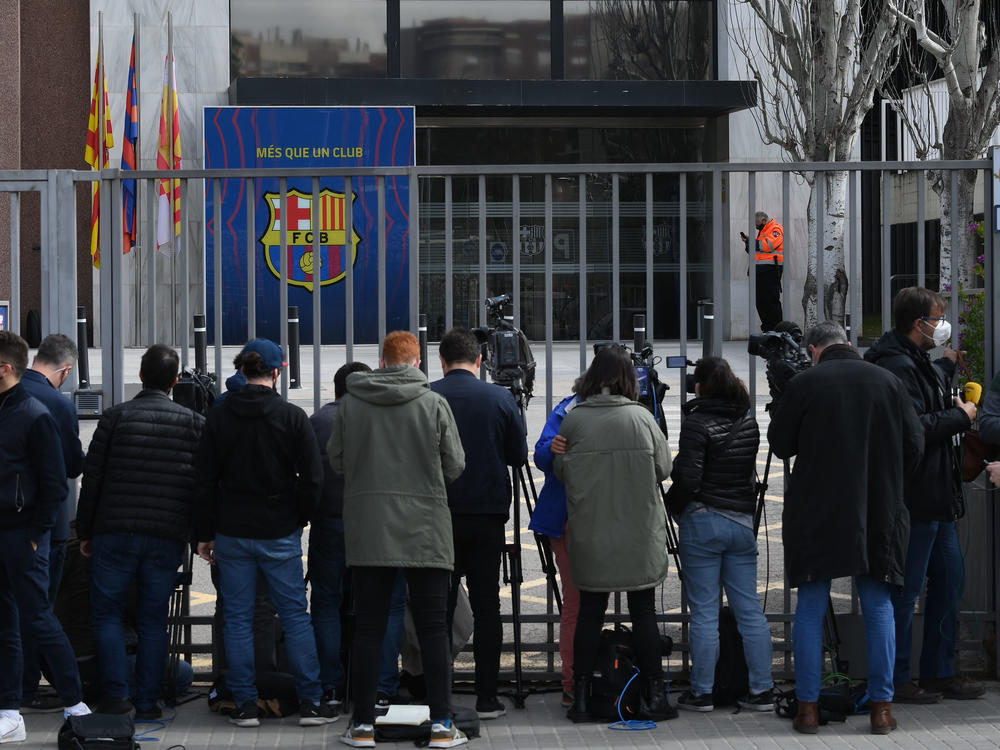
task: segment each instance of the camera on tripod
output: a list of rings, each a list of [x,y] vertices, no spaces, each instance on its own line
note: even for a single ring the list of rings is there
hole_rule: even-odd
[[[766,363],[766,374],[773,399],[779,397],[793,376],[811,367],[811,360],[801,347],[801,330],[794,324],[778,324],[786,329],[750,335],[747,347],[748,353],[763,358]]]
[[[503,315],[504,307],[512,301],[508,294],[486,298],[485,304],[492,326],[472,329],[481,346],[483,353],[483,363],[493,382],[504,387],[522,391],[514,396],[524,395],[525,400],[531,399],[536,365],[527,339],[523,332],[514,326],[512,321]]]
[[[183,369],[172,391],[173,401],[203,415],[206,416],[216,397],[216,379],[214,373],[203,373],[196,370]]]
[[[638,351],[631,351],[626,345],[615,342],[598,342],[594,344],[594,354],[607,347],[617,346],[629,353],[635,372],[638,383],[638,396],[637,401],[649,410],[653,415],[666,437],[668,432],[662,405],[665,393],[670,387],[661,381],[655,366],[660,363],[661,358],[654,355],[654,349],[646,340]]]

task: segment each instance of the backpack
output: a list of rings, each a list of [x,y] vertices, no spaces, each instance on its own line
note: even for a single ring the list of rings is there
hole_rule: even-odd
[[[57,744],[59,750],[138,750],[139,745],[134,738],[134,722],[129,714],[90,714],[82,716],[68,716],[58,733]]]
[[[719,613],[719,656],[716,664],[713,693],[713,704],[717,706],[735,705],[739,699],[749,693],[749,676],[742,639],[734,615],[728,606],[723,606]]]
[[[611,720],[640,718],[640,684],[638,680],[630,682],[637,673],[631,631],[622,625],[601,631],[597,658],[591,684],[590,714],[596,718]]]
[[[375,742],[395,742],[412,741],[417,747],[426,747],[430,740],[432,726],[432,722],[428,720],[419,725],[375,723]],[[480,720],[474,708],[468,707],[454,707],[452,720],[456,727],[463,732],[470,738],[480,737]]]

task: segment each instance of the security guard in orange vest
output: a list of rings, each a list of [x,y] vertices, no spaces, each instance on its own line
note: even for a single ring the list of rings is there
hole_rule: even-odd
[[[783,241],[784,231],[782,225],[761,211],[755,213],[755,225],[758,230],[755,255],[756,269],[756,306],[761,322],[761,331],[772,331],[783,318],[781,299],[781,282],[783,267]],[[748,236],[741,231],[740,235],[749,253]]]

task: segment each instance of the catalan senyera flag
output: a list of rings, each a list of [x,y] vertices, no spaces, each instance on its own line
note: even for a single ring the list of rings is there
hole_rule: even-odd
[[[157,169],[181,169],[181,146],[178,99],[175,68],[172,57],[168,56],[165,61],[163,91],[159,131],[159,144],[157,156]],[[157,245],[159,250],[168,254],[179,251],[178,238],[180,234],[180,180],[162,179],[159,188],[157,234]],[[173,217],[171,228],[171,212]]]
[[[85,161],[95,170],[110,167],[109,150],[113,145],[112,123],[108,103],[108,91],[101,53],[99,49],[97,59],[88,126],[88,132],[85,153]],[[100,268],[100,182],[94,181],[92,191],[91,246],[91,253],[95,267]],[[101,151],[99,126],[100,108],[98,96],[103,85],[104,125],[104,134],[103,153],[99,159],[99,151]]]
[[[121,168],[123,172],[128,170],[135,171],[137,167],[136,147],[139,129],[138,100],[135,82],[135,38],[133,37],[131,52],[124,120]],[[136,204],[137,198],[136,179],[124,179],[122,183],[123,197],[123,251],[128,254],[134,246],[136,241]]]

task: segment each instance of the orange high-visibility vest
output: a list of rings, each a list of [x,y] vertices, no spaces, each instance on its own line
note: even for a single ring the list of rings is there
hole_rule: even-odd
[[[755,259],[757,263],[774,263],[778,265],[783,265],[783,226],[774,219],[772,219],[759,230],[757,238]]]

